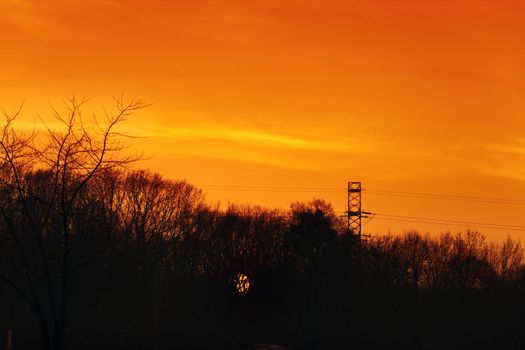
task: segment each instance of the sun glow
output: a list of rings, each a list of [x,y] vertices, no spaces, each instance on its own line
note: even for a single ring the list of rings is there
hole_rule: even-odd
[[[249,292],[250,288],[250,281],[247,275],[243,274],[244,273],[240,273],[236,275],[235,283],[235,287],[237,294],[241,295],[245,295]]]

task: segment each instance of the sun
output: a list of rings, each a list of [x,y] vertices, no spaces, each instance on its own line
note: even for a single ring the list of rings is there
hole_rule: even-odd
[[[235,280],[235,287],[237,294],[244,295],[248,293],[250,288],[250,281],[247,275],[242,273],[238,273]]]

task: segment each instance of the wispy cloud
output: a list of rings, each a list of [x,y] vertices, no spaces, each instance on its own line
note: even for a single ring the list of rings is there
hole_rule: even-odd
[[[48,1],[16,0],[0,0],[0,20],[3,20],[26,32],[36,36],[46,38],[53,35],[62,37],[73,35],[72,30],[65,27],[60,22],[60,17],[56,15],[54,8],[57,5],[52,2]],[[96,5],[100,5],[106,7],[110,6],[113,7],[117,5],[117,2],[112,0],[69,0],[61,4],[61,8],[77,8],[80,6],[84,7]]]
[[[235,141],[273,147],[299,149],[313,149],[340,150],[345,148],[344,144],[334,141],[319,141],[309,140],[261,130],[251,129],[223,128],[169,128],[162,131],[158,129],[154,131],[148,132],[148,136],[176,139],[177,140],[187,140],[210,139]]]
[[[509,144],[486,144],[481,146],[483,147],[490,150],[502,153],[525,156],[525,140],[523,139],[516,139],[515,143]]]
[[[479,145],[481,147],[485,149],[502,153],[511,154],[509,155],[525,156],[525,138],[517,137],[519,138],[514,138],[504,143],[483,143]]]
[[[492,155],[490,164],[487,167],[487,172],[494,175],[522,181],[525,181],[525,138],[516,138],[506,143],[496,144],[483,144],[479,146],[484,149],[490,151]]]
[[[47,37],[51,34],[59,34],[64,35],[66,33],[60,26],[46,18],[43,4],[39,2],[24,0],[2,0],[0,3],[0,19],[6,21],[16,27],[26,32],[39,37]]]
[[[141,130],[137,129],[135,131],[140,132],[142,136],[154,138],[160,138],[184,141],[188,140],[199,141],[211,140],[235,142],[247,145],[269,148],[275,148],[295,150],[310,150],[332,152],[359,153],[368,153],[378,151],[385,146],[380,143],[375,143],[368,140],[363,140],[332,137],[326,134],[323,138],[314,138],[301,135],[293,135],[255,128],[247,128],[216,126],[200,127],[178,127],[172,128],[150,127]]]
[[[390,152],[389,147],[385,142],[375,141],[368,139],[352,139],[339,135],[327,133],[293,133],[279,132],[253,127],[201,125],[178,127],[167,127],[149,124],[145,126],[129,124],[124,124],[118,129],[126,134],[139,137],[140,143],[144,141],[158,153],[163,154],[168,153],[181,155],[254,162],[295,169],[325,169],[329,163],[329,168],[337,167],[345,156],[383,154]],[[28,131],[34,130],[40,132],[45,132],[46,126],[42,123],[36,123],[28,121],[17,121],[16,127]],[[45,125],[54,130],[63,130],[65,126],[53,120]],[[85,124],[86,127],[95,129],[93,125]],[[311,161],[304,161],[303,157],[307,157]]]

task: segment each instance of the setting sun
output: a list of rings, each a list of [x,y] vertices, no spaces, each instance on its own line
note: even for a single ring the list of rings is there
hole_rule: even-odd
[[[250,289],[250,282],[247,275],[240,273],[236,276],[235,283],[235,288],[237,293],[241,295],[244,295],[248,293]]]

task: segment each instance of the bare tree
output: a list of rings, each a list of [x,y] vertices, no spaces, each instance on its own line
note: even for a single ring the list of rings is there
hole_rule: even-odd
[[[122,98],[115,99],[115,113],[106,112],[104,123],[95,118],[88,124],[80,110],[87,100],[65,99],[66,115],[53,108],[53,115],[62,127],[60,131],[47,127],[45,132],[33,132],[28,135],[18,131],[14,124],[22,108],[12,115],[6,114],[0,137],[0,189],[4,198],[4,204],[0,209],[0,216],[6,237],[11,241],[19,268],[3,269],[0,279],[18,293],[28,304],[36,317],[41,328],[43,347],[47,349],[62,349],[68,320],[68,308],[71,296],[70,286],[73,271],[72,254],[75,248],[72,243],[76,228],[73,220],[77,204],[91,181],[102,172],[120,167],[124,167],[137,160],[138,156],[122,156],[121,151],[126,147],[121,138],[127,135],[118,132],[117,127],[133,113],[146,105],[141,101],[131,101],[126,104]]]

